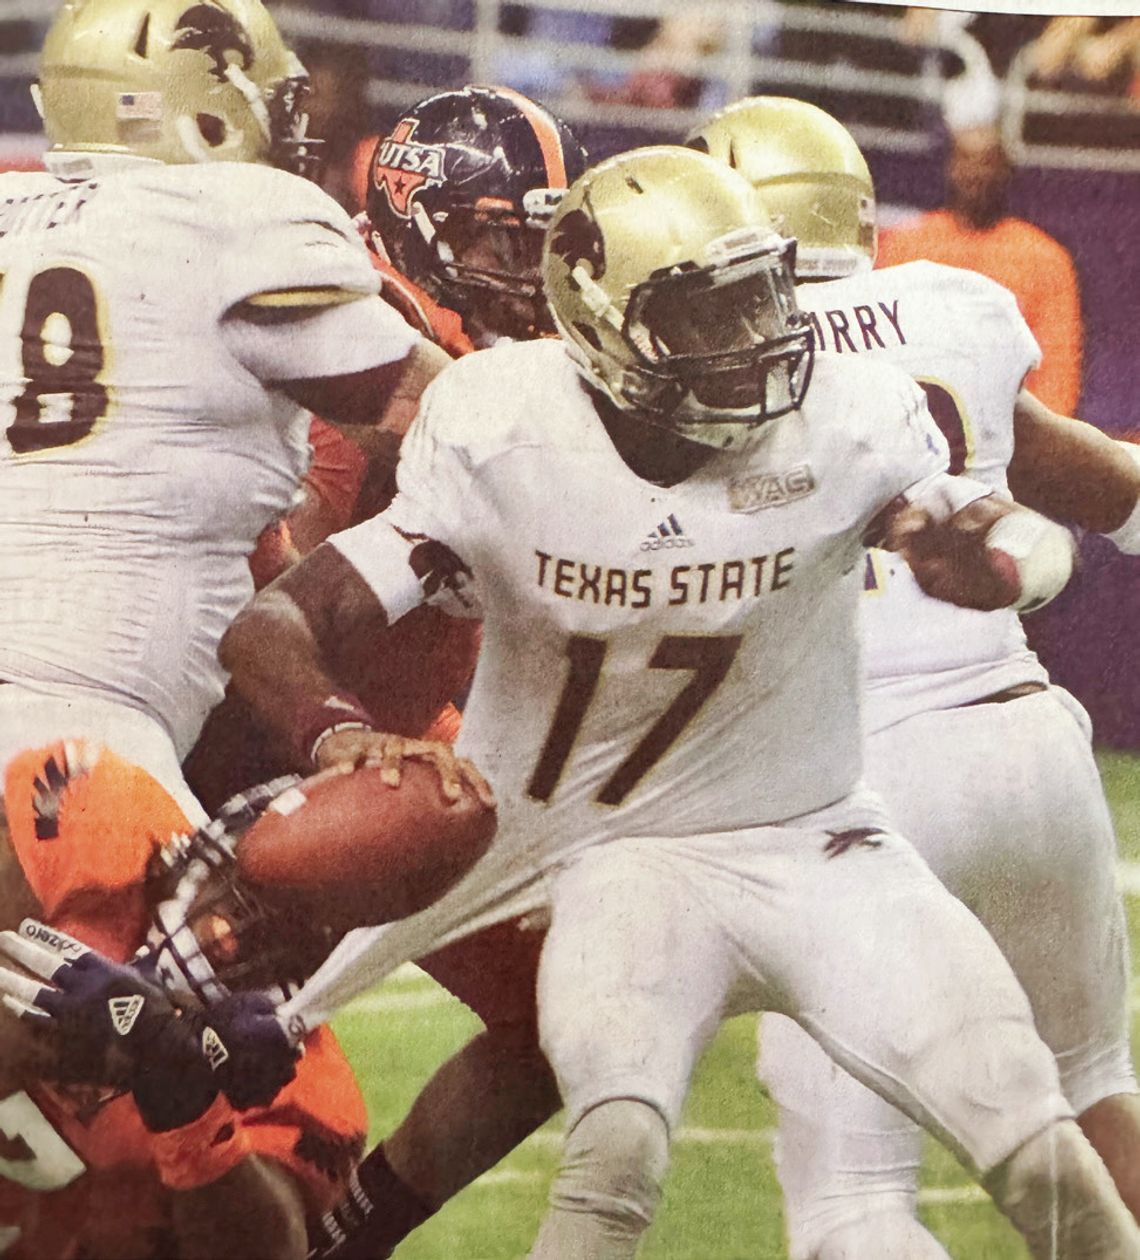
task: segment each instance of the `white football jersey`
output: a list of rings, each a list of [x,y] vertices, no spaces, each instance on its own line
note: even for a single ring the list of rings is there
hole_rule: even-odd
[[[950,446],[950,469],[1008,495],[1006,471],[1013,452],[1013,408],[1025,376],[1041,360],[1038,347],[1009,290],[974,272],[918,261],[829,282],[799,285],[798,303],[812,318],[817,345],[834,361],[874,358],[892,363],[916,379],[927,393],[930,409]],[[1028,647],[1017,613],[967,611],[923,595],[901,556],[876,550],[867,554],[862,612],[868,677],[867,730],[879,730],[917,712],[967,703],[1021,682],[1047,680],[1046,673]]]
[[[737,828],[797,816],[845,796],[860,776],[858,604],[867,525],[899,493],[946,468],[947,449],[914,382],[886,365],[821,360],[802,411],[766,423],[746,450],[716,453],[697,473],[668,489],[642,480],[619,457],[561,340],[501,346],[455,362],[431,385],[401,451],[398,497],[383,515],[333,539],[396,617],[427,596],[465,605],[486,620],[481,654],[459,746],[491,778],[500,802],[500,830],[511,820],[522,843],[577,847],[610,835],[683,835]]]
[[[404,357],[417,337],[377,296],[379,282],[346,214],[315,185],[275,169],[245,164],[170,166],[128,158],[93,161],[64,157],[62,172],[0,176],[0,609],[0,676],[52,694],[97,693],[142,710],[162,722],[183,754],[225,685],[215,648],[224,629],[253,591],[246,560],[262,528],[290,506],[308,459],[308,416],[268,381],[342,375]],[[314,289],[330,304],[303,318],[285,318]],[[241,306],[267,294],[285,311]]]

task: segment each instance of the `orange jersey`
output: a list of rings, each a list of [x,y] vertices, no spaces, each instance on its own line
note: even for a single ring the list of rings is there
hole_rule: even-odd
[[[464,330],[461,317],[457,312],[438,303],[421,288],[401,273],[389,262],[372,252],[373,265],[382,277],[381,296],[403,315],[407,322],[454,357],[460,357],[475,350],[474,344]]]
[[[26,752],[9,764],[3,792],[11,845],[46,919],[119,961],[131,956],[144,938],[149,918],[142,880],[152,853],[174,833],[189,830],[186,820],[163,789],[148,774],[105,750],[92,754],[77,742]],[[70,1260],[70,1256],[162,1258],[170,1254],[169,1192],[160,1182],[150,1154],[151,1139],[129,1095],[36,1082],[0,1103],[21,1118],[18,1132],[6,1124],[0,1152],[0,1228],[17,1227],[21,1237],[5,1255],[13,1260]],[[343,1194],[350,1169],[362,1150],[367,1120],[363,1100],[349,1067],[332,1034],[324,1030],[309,1040],[295,1080],[270,1107],[240,1113],[252,1147],[258,1155],[277,1161],[291,1172],[310,1212],[323,1212]]]
[[[1011,290],[1042,352],[1042,364],[1027,377],[1026,386],[1050,407],[1066,415],[1075,412],[1080,391],[1083,337],[1077,276],[1071,255],[1060,243],[1028,222],[1007,217],[991,228],[978,230],[965,226],[950,210],[942,210],[923,215],[917,222],[882,232],[876,265],[885,266],[923,259],[978,272]]]

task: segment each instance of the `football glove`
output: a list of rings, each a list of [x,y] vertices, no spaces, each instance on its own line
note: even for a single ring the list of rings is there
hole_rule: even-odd
[[[112,961],[68,935],[32,919],[24,919],[18,931],[0,932],[0,954],[24,969],[29,976],[0,966],[0,1000],[20,1018],[53,1030],[90,1063],[105,1063],[120,1057],[126,1064],[124,1075],[147,1128],[156,1133],[185,1126],[203,1114],[221,1090],[238,1109],[269,1102],[295,1073],[296,1054],[275,1017],[272,1001],[257,994],[234,995],[211,1014],[179,1011],[161,988],[132,967]]]
[[[0,952],[31,975],[0,967],[0,991],[4,1005],[22,1019],[53,1029],[79,1056],[94,1064],[118,1057],[125,1059],[125,1076],[147,1128],[156,1133],[182,1127],[202,1114],[219,1092],[209,1063],[190,1024],[184,1022],[161,989],[143,978],[131,967],[113,962],[77,940],[35,920],[25,919],[17,931],[0,932]]]

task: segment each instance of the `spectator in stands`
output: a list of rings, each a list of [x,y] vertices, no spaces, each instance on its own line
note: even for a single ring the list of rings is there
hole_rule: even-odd
[[[692,60],[714,55],[723,49],[725,36],[723,20],[718,14],[695,12],[675,12],[661,19],[631,19],[615,23],[611,46],[641,50],[640,63],[625,79],[612,86],[596,83],[588,91],[589,98],[600,103],[626,104],[654,108],[690,108],[717,109],[727,102],[724,84],[693,73]],[[690,64],[686,69],[678,70],[675,65],[679,59]]]
[[[1077,276],[1071,255],[1061,244],[1029,222],[1010,216],[1008,208],[1012,169],[997,127],[987,124],[953,132],[947,169],[948,205],[882,235],[877,262],[885,266],[921,258],[978,271],[1011,289],[1043,353],[1042,365],[1028,377],[1027,386],[1050,407],[1064,414],[1074,414],[1079,396],[1083,337]]]
[[[534,9],[508,4],[501,9],[499,28],[502,34],[521,39],[518,47],[503,50],[502,61],[492,63],[490,78],[495,82],[510,86],[533,98],[548,101],[582,96],[583,67],[589,62],[589,48],[607,45],[615,19],[608,14],[549,9]]]
[[[900,27],[900,38],[914,46],[937,45],[949,48],[952,57],[959,34],[966,34],[984,51],[991,68],[999,80],[1004,77],[1017,54],[1039,34],[1048,21],[1046,17],[1030,14],[996,13],[974,13],[955,10],[923,7],[908,8]]]
[[[1036,85],[1064,90],[1140,97],[1140,16],[1125,17],[1063,16],[1053,18],[1032,46],[1029,54],[1033,81]]]

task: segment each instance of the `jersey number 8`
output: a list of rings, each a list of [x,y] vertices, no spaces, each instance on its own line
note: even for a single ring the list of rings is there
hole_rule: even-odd
[[[23,389],[11,404],[16,416],[5,432],[13,452],[23,454],[71,444],[89,435],[108,409],[109,393],[99,379],[105,365],[105,350],[100,337],[97,294],[90,278],[72,267],[53,267],[34,274],[25,297],[20,336]],[[0,277],[0,310],[4,304],[3,277]]]

